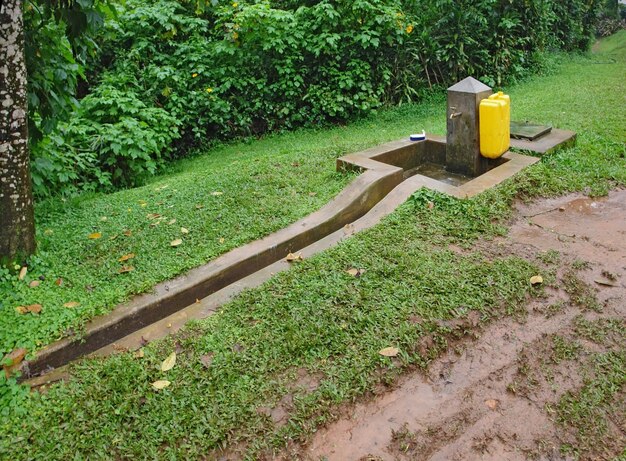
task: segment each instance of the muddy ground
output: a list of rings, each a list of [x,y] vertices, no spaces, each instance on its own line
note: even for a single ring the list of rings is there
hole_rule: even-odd
[[[480,245],[483,252],[502,255],[514,253],[540,262],[545,269],[546,295],[528,305],[526,314],[492,323],[481,331],[478,339],[466,340],[432,363],[427,372],[418,371],[403,377],[392,390],[343,410],[335,422],[317,432],[308,445],[291,448],[284,458],[315,460],[479,460],[574,459],[576,452],[581,459],[615,459],[626,454],[626,395],[623,387],[612,393],[610,405],[600,403],[585,414],[593,416],[581,422],[579,414],[559,409],[559,402],[570,392],[574,403],[580,390],[593,376],[593,360],[608,351],[624,352],[626,335],[626,190],[618,190],[601,199],[575,195],[518,205],[518,212],[507,237]]]

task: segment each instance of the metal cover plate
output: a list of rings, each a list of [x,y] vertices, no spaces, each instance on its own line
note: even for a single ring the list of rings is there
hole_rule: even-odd
[[[540,125],[530,122],[521,122],[511,121],[510,128],[510,134],[512,138],[517,139],[526,139],[532,141],[546,134],[551,132],[552,128],[551,126]]]

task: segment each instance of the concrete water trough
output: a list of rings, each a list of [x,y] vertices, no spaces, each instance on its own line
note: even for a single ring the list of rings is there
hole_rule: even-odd
[[[300,251],[309,256],[332,246],[353,234],[376,224],[403,203],[416,191],[424,187],[462,198],[468,198],[492,187],[539,160],[535,157],[508,152],[498,159],[490,160],[480,156],[478,134],[478,103],[490,94],[492,90],[471,77],[448,89],[447,137],[427,135],[422,141],[400,140],[338,158],[337,170],[357,170],[362,173],[334,199],[320,210],[273,234],[235,249],[184,275],[157,285],[151,293],[140,295],[117,307],[110,313],[88,322],[81,335],[62,339],[40,350],[34,358],[23,364],[22,379],[30,379],[31,385],[39,385],[58,378],[59,374],[45,374],[80,357],[91,354],[101,355],[111,353],[121,347],[131,349],[141,347],[146,339],[153,340],[174,332],[189,320],[206,317],[242,290],[259,285],[277,272],[288,269],[287,254]],[[526,141],[526,150],[533,150],[533,141]]]

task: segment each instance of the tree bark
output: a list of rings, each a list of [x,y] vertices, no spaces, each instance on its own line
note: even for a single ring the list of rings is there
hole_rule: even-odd
[[[33,204],[28,143],[27,108],[27,78],[24,53],[24,37],[22,7],[22,0],[0,0],[0,189],[0,262],[13,260],[32,254],[36,248]]]

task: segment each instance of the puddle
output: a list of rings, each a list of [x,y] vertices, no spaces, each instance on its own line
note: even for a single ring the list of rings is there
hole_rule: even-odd
[[[404,172],[404,177],[407,178],[417,174],[420,174],[453,186],[460,186],[471,180],[473,178],[460,174],[458,174],[447,171],[446,167],[442,165],[434,163],[425,163]]]

